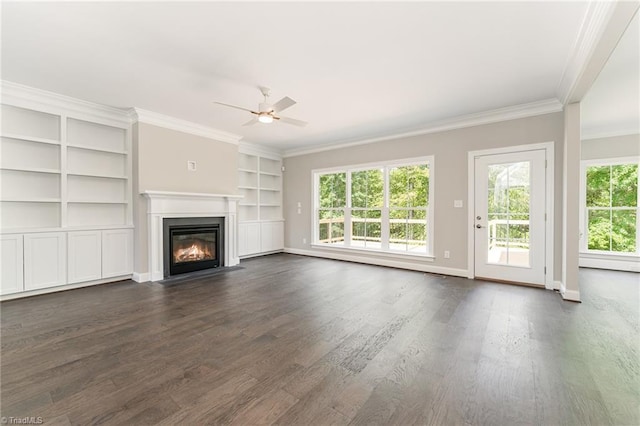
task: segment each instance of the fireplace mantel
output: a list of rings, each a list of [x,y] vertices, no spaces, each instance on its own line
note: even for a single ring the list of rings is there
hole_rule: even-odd
[[[163,218],[192,217],[224,217],[225,221],[224,256],[224,266],[236,266],[239,262],[237,246],[237,202],[243,196],[232,194],[188,193],[180,192],[153,191],[145,191],[140,194],[147,198],[148,236],[148,252],[150,280],[154,281],[162,280],[164,276],[163,233]]]

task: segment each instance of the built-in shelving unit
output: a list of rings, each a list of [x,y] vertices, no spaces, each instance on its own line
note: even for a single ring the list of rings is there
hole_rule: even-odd
[[[38,292],[73,283],[115,276],[104,265],[130,265],[132,252],[131,170],[129,120],[125,113],[80,101],[58,98],[53,94],[3,83],[2,126],[0,140],[0,236],[10,250],[2,256],[2,260],[17,265],[0,287],[0,295]],[[123,246],[111,248],[105,253],[102,249],[90,251],[86,247],[99,248],[100,241],[112,235],[125,235],[117,240]],[[96,274],[79,274],[66,265],[67,261],[76,265],[76,269],[85,264],[97,270]],[[121,275],[131,274],[130,268],[120,268]]]
[[[282,158],[276,154],[266,153],[245,148],[241,146],[239,154],[238,175],[238,190],[244,197],[239,203],[239,248],[240,256],[248,256],[276,251],[283,249],[283,227],[282,190]]]

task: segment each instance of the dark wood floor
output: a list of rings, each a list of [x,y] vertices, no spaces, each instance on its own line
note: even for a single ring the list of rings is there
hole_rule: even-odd
[[[583,304],[563,302],[557,292],[284,254],[244,261],[242,269],[173,286],[124,282],[1,303],[2,334],[1,385],[2,416],[41,416],[46,424],[267,424],[302,425],[343,424],[365,425],[386,424],[595,425],[640,423],[639,275],[588,270],[581,271]]]

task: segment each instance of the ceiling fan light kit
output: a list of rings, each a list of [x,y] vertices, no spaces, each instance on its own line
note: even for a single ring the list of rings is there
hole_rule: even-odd
[[[269,124],[276,120],[301,127],[308,125],[304,121],[277,115],[280,112],[296,104],[296,101],[286,96],[274,104],[270,104],[268,101],[270,90],[264,87],[259,88],[264,98],[264,102],[259,103],[258,111],[254,111],[246,108],[220,102],[214,101],[215,104],[242,110],[249,112],[257,116],[243,125],[244,126],[248,126],[257,123]]]

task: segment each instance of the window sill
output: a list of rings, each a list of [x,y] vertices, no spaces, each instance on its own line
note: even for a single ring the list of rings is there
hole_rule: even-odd
[[[616,253],[596,252],[582,251],[578,254],[581,258],[604,259],[616,260],[625,261],[637,261],[640,259],[640,255],[629,253],[621,254],[623,253]]]
[[[340,246],[312,243],[311,248],[347,253],[355,253],[371,255],[382,257],[401,259],[423,260],[425,261],[432,262],[436,259],[434,256],[427,254],[405,253],[392,251],[385,251],[373,249],[346,247],[340,247]]]

